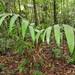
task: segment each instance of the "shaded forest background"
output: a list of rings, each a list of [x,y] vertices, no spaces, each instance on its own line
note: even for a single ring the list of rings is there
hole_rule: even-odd
[[[75,10],[75,7],[74,9],[75,5],[75,1],[73,0],[1,0],[0,3],[0,13],[5,13],[3,12],[10,13],[17,13],[19,14],[25,18],[31,23],[35,23],[36,25],[41,24],[46,24],[53,25],[57,23],[60,24],[69,24],[74,26],[74,22],[75,24],[74,20],[75,14],[74,16],[75,12],[74,14]]]
[[[75,0],[0,0],[0,75],[75,75]]]

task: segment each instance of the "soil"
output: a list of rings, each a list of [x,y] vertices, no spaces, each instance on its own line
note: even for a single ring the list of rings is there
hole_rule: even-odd
[[[32,52],[34,53],[30,56],[33,57],[33,60],[29,60],[28,66],[27,64],[26,66],[25,64],[24,69],[20,74],[18,70],[16,70],[17,68],[23,61],[26,57],[23,53],[23,55],[21,57],[19,61],[18,56],[21,54],[19,53],[15,53],[14,51],[10,51],[12,50],[6,52],[5,54],[1,53],[0,54],[0,75],[34,75],[33,72],[37,71],[41,72],[41,75],[75,75],[75,65],[74,61],[73,63],[68,63],[68,61],[66,59],[67,56],[69,59],[69,50],[66,44],[62,44],[60,48],[58,48],[56,44],[51,44],[50,48],[49,46],[45,44],[46,45],[43,45],[39,46],[39,50]],[[55,55],[53,55],[53,51],[51,50],[55,50],[57,49],[61,50],[61,52],[58,57]],[[29,67],[29,70],[27,72],[23,71],[28,67]],[[37,64],[37,66],[32,66],[35,64]],[[2,66],[1,64],[2,62]],[[38,73],[37,75],[39,75]]]

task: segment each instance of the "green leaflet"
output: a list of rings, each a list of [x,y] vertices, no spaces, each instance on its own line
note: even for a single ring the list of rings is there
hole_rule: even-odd
[[[41,30],[36,29],[35,30],[37,33]]]
[[[44,42],[46,34],[47,28],[42,35],[41,38],[43,42]]]
[[[9,32],[11,32],[13,28],[13,26],[15,22],[19,15],[15,15],[11,18],[10,23]]]
[[[27,58],[26,60],[25,58],[24,61],[20,64],[16,70],[19,70],[20,74],[22,71],[23,66],[27,64],[28,62]]]
[[[50,38],[50,34],[51,34],[52,27],[48,27],[46,33],[46,40],[49,45]]]
[[[25,20],[22,20],[22,35],[23,39],[24,39],[26,32],[27,28],[29,24],[29,22]]]
[[[3,21],[4,21],[7,16],[11,15],[13,14],[4,14],[0,15],[1,16],[2,16],[0,20],[0,27]]]
[[[28,46],[34,46],[32,44],[24,41],[24,44]]]
[[[36,41],[38,44],[38,40],[41,34],[44,30],[43,28],[42,30],[38,31],[40,30],[37,30],[36,39]]]
[[[66,37],[68,44],[69,49],[71,54],[73,53],[74,49],[74,32],[72,27],[68,25],[64,25],[64,29],[65,31]]]
[[[33,42],[34,44],[35,40],[35,32],[33,27],[31,26],[29,27],[31,35]]]
[[[55,25],[54,28],[55,38],[56,42],[60,48],[60,29],[59,25]]]
[[[1,17],[5,15],[7,14],[0,14],[0,18]]]

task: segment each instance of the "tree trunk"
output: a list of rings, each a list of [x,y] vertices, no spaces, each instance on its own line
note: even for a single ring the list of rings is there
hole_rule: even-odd
[[[21,5],[20,0],[18,0],[19,11],[19,15],[21,15]],[[19,23],[21,27],[21,18],[19,16]]]
[[[54,24],[57,24],[57,18],[56,7],[56,0],[54,0]]]
[[[34,13],[35,25],[38,25],[38,21],[37,14],[36,5],[35,0],[33,0],[34,12]]]

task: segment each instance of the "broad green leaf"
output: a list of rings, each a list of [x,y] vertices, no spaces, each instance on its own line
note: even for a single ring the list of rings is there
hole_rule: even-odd
[[[38,40],[41,34],[44,30],[44,29],[40,30],[39,32],[39,29],[36,35],[36,41],[38,44]]]
[[[48,27],[46,33],[46,40],[49,45],[50,40],[50,36],[52,28],[53,27]]]
[[[26,32],[27,28],[29,24],[29,22],[25,20],[23,20],[22,23],[22,35],[23,39],[24,39]]]
[[[55,25],[54,27],[55,39],[59,47],[60,47],[60,29],[59,25]]]
[[[35,41],[35,32],[33,27],[32,26],[29,27],[30,29],[31,36],[34,44]]]
[[[47,28],[42,35],[41,38],[43,42],[44,42],[46,34]]]
[[[10,25],[9,32],[11,32],[13,28],[13,26],[15,22],[19,15],[15,15],[11,18],[10,23]]]
[[[72,27],[68,25],[64,25],[64,29],[66,36],[66,37],[68,44],[69,49],[71,54],[73,53],[74,49],[74,32]]]
[[[0,27],[3,21],[4,21],[7,16],[12,15],[10,14],[3,14],[5,15],[0,15],[2,16],[0,20]]]
[[[0,17],[7,15],[10,16],[8,15],[12,15],[12,13],[2,13],[4,14],[0,14]]]
[[[1,17],[5,15],[7,14],[0,14],[0,18]]]

